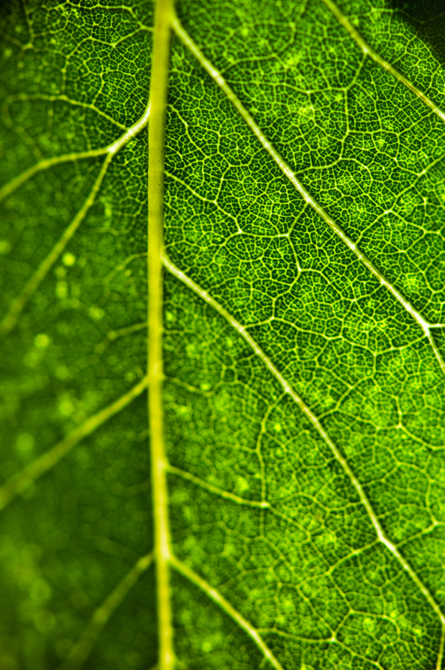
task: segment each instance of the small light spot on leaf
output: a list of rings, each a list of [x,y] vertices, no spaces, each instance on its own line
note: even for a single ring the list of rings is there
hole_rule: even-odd
[[[95,320],[101,320],[105,314],[104,310],[96,306],[92,306],[89,311],[90,316]]]
[[[4,255],[8,253],[9,252],[11,248],[11,244],[6,240],[0,240],[0,255]]]
[[[37,334],[34,340],[34,345],[39,349],[45,349],[50,343],[50,339],[47,334]]]
[[[19,433],[16,439],[15,449],[19,456],[26,458],[32,453],[34,446],[34,438],[31,434],[24,432],[26,433]]]
[[[65,299],[67,297],[68,291],[68,286],[67,282],[63,281],[59,281],[56,285],[56,294],[57,298],[61,299]]]
[[[62,260],[65,266],[70,267],[74,265],[76,261],[76,257],[71,253],[70,252],[66,252],[63,256]]]
[[[74,406],[69,396],[64,395],[59,401],[58,405],[60,414],[61,414],[66,417],[70,416],[73,412],[74,410]]]

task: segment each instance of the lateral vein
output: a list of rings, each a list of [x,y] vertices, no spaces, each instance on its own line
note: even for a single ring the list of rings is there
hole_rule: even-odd
[[[150,114],[150,104],[148,104],[146,110],[139,120],[116,141],[105,148],[76,154],[70,154],[45,160],[38,163],[7,184],[0,193],[0,200],[10,194],[28,179],[38,172],[63,162],[106,155],[105,159],[89,194],[84,203],[62,235],[32,276],[25,285],[20,293],[12,302],[4,318],[0,323],[0,336],[5,336],[14,328],[21,313],[28,302],[61,254],[85,218],[89,210],[94,203],[113,156],[147,125]]]
[[[66,660],[59,666],[59,670],[79,670],[83,665],[89,656],[99,636],[113,614],[128,594],[141,575],[149,568],[153,561],[152,552],[140,558],[114,589],[102,604],[96,609],[91,618],[89,623],[78,640],[70,651]]]
[[[68,162],[73,162],[85,159],[102,156],[107,153],[107,147],[89,151],[69,153],[41,160],[15,177],[0,189],[0,202],[7,198],[11,194],[23,184],[39,172],[50,168],[56,165]]]
[[[242,505],[258,508],[268,509],[271,505],[267,502],[264,502],[246,499],[215,486],[205,481],[186,471],[168,464],[167,467],[167,471],[172,474],[187,480],[204,489],[221,497]]]
[[[0,190],[0,202],[2,201],[28,180],[39,172],[50,168],[56,165],[68,162],[72,162],[102,156],[108,154],[113,156],[148,124],[150,113],[150,104],[148,104],[142,116],[114,142],[107,146],[86,151],[69,153],[41,160],[26,170],[6,184]]]
[[[393,555],[407,573],[426,599],[440,620],[445,627],[445,615],[431,593],[423,583],[397,548],[387,537],[362,486],[353,472],[346,459],[329,436],[316,416],[291,386],[272,361],[257,343],[244,326],[243,326],[222,306],[206,291],[201,288],[190,278],[178,268],[164,254],[163,259],[166,269],[214,309],[232,326],[251,348],[291,398],[314,427],[341,466],[357,493],[360,501],[364,507],[373,526],[378,539]]]
[[[43,101],[58,103],[58,102],[65,103],[74,107],[78,107],[89,110],[100,116],[111,123],[115,126],[126,131],[126,126],[118,121],[102,110],[93,104],[71,99],[65,94],[54,95],[44,94],[28,94],[20,93],[15,95],[11,95],[6,98],[2,106],[2,111],[8,109],[12,103],[19,101],[24,102],[45,100]],[[13,128],[12,119],[11,121],[9,117],[8,122]]]
[[[72,450],[75,445],[92,433],[109,419],[118,413],[128,405],[146,389],[148,380],[145,376],[137,385],[117,400],[88,419],[70,434],[59,442],[51,449],[36,459],[19,472],[14,475],[0,487],[0,511],[4,509],[17,495],[23,492],[28,488],[39,478],[53,467]]]
[[[442,670],[442,663],[444,655],[445,637],[445,626],[443,622],[442,621],[441,633],[437,662],[436,666],[436,670]]]
[[[29,300],[47,275],[49,271],[64,250],[86,216],[89,210],[94,203],[97,194],[107,171],[111,158],[111,154],[108,154],[100,169],[99,173],[89,194],[84,203],[62,235],[25,285],[20,293],[12,302],[7,313],[0,324],[0,336],[4,336],[10,332],[15,326],[19,317]]]
[[[187,579],[198,587],[241,627],[249,636],[261,651],[266,658],[276,670],[284,670],[283,666],[279,662],[260,636],[258,632],[217,590],[212,587],[201,577],[176,557],[172,555],[171,563],[174,568]]]
[[[147,125],[150,114],[150,103],[144,113],[138,121],[117,140],[105,148],[77,154],[70,154],[42,161],[35,165],[7,184],[0,193],[0,201],[14,190],[39,171],[70,160],[76,160],[104,155],[106,156],[98,175],[88,196],[84,203],[62,235],[19,294],[12,302],[6,315],[0,324],[0,337],[8,334],[15,326],[19,317],[25,306],[59,257],[85,218],[89,210],[94,203],[113,156]]]

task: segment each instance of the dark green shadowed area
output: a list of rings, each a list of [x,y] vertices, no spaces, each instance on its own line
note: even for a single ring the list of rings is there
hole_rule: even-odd
[[[402,18],[411,24],[421,39],[432,47],[441,62],[445,61],[445,7],[443,3],[432,0],[421,0],[420,2],[415,0],[391,0],[390,6],[399,11]]]
[[[145,376],[146,264],[146,191],[147,139],[144,130],[104,165],[106,156],[93,153],[117,140],[142,115],[147,102],[151,4],[122,8],[120,4],[99,6],[94,3],[6,3],[1,4],[2,98],[2,177],[5,184],[34,166],[42,167],[14,189],[2,193],[0,260],[2,317],[64,238],[77,216],[79,225],[54,256],[1,341],[1,478],[5,482],[48,452],[61,441],[128,393]],[[152,550],[149,460],[147,442],[146,397],[144,392],[115,415],[111,415],[1,511],[1,601],[0,666],[6,670],[65,668],[147,668],[156,663],[156,635],[153,570],[149,565],[118,605],[106,601],[142,556]],[[102,606],[110,621],[99,629],[92,619]],[[51,166],[44,161],[59,157],[64,159]]]

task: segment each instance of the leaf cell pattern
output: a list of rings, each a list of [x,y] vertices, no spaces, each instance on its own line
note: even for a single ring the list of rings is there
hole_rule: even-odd
[[[406,18],[406,10],[364,0],[295,0],[272,2],[190,0],[178,3],[172,25],[165,154],[165,219],[164,402],[170,530],[170,593],[176,669],[443,670],[445,617],[444,526],[444,237],[443,233],[445,133],[444,69],[437,52]],[[0,614],[0,668],[168,670],[165,658],[158,658],[155,553],[146,387],[148,93],[153,31],[152,3],[7,1],[0,17],[2,104],[0,112],[2,152],[0,203],[2,484],[0,488],[2,610]]]

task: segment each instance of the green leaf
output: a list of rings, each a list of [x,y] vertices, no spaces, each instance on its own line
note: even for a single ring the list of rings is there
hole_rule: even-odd
[[[179,1],[173,16],[166,117],[164,195],[162,189],[163,70],[152,57],[152,44],[167,48],[149,2],[4,0],[0,18],[1,141],[0,240],[1,305],[0,666],[1,670],[258,670],[443,670],[445,631],[445,336],[444,332],[445,78],[440,18],[424,5],[362,0]],[[147,294],[153,303],[156,276],[147,274],[148,184],[150,178],[150,220],[162,224],[162,200],[165,208],[164,311],[162,399],[147,371],[147,347],[153,353],[160,323],[147,331]],[[150,453],[147,385],[164,429],[155,429]],[[162,258],[151,242],[150,268]],[[159,2],[158,15],[168,20],[168,3]]]

